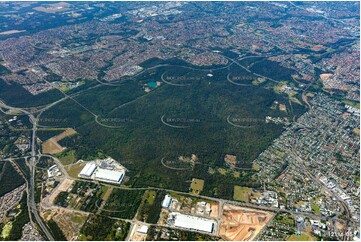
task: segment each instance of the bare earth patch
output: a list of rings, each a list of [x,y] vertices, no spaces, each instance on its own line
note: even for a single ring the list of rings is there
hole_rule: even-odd
[[[49,203],[52,204],[53,204],[55,199],[59,194],[61,192],[67,191],[72,185],[74,182],[74,180],[66,179],[64,179],[56,190],[50,195],[49,199]]]
[[[219,208],[218,202],[217,204],[211,204],[211,212],[209,216],[215,218],[219,217],[218,216],[218,212]]]
[[[42,147],[43,153],[54,154],[56,154],[62,152],[65,148],[61,146],[61,145],[57,142],[69,136],[73,135],[77,133],[74,129],[70,128],[69,128],[60,134],[49,139],[42,144]]]
[[[110,186],[104,194],[102,198],[103,201],[107,201],[109,198],[113,190],[112,186],[111,188]]]
[[[53,13],[62,12],[70,10],[70,8],[68,8],[72,5],[66,2],[61,2],[57,3],[49,4],[44,4],[44,5],[33,8],[34,10],[47,13]]]
[[[88,215],[87,213],[80,211],[79,212],[60,207],[52,207],[51,210],[49,209],[42,212],[42,217],[47,221],[48,221],[52,219],[56,222],[59,227],[63,232],[65,236],[68,241],[72,241],[76,240],[81,228],[87,219]]]
[[[24,32],[27,30],[8,30],[10,31],[6,31],[0,32],[0,35],[8,35],[18,33]]]
[[[332,77],[333,75],[330,73],[326,73],[324,74],[320,74],[320,77],[321,81],[324,81]]]
[[[226,204],[224,206],[222,217],[222,222],[220,226],[220,230],[219,235],[231,241],[238,241],[253,240],[262,229],[270,220],[273,214],[272,213],[259,210],[250,209],[238,206]]]
[[[57,222],[58,226],[60,227],[64,234],[68,241],[69,240],[76,240],[81,228],[85,222],[88,216],[88,215],[79,212],[71,211],[64,209],[60,209],[58,213],[53,217],[53,220]]]

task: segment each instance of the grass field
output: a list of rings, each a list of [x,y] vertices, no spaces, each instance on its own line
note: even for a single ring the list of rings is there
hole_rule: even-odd
[[[302,103],[295,97],[297,94],[297,92],[295,91],[291,91],[288,95],[290,100],[295,103],[300,104],[298,105],[302,105]]]
[[[239,201],[245,202],[249,202],[250,197],[252,193],[252,188],[238,186],[234,186],[234,194],[233,199]]]
[[[156,194],[156,191],[152,190],[147,190],[144,195],[144,196],[142,197],[147,199],[147,203],[150,205],[153,205]]]
[[[6,223],[2,230],[1,237],[6,239],[9,235],[11,231],[12,227],[12,222],[7,222],[9,223]]]
[[[78,178],[78,175],[82,169],[83,169],[86,164],[85,162],[81,163],[80,163],[69,166],[65,168],[65,169],[69,175],[70,176],[74,178]]]
[[[54,137],[53,138],[57,141],[59,141],[65,138],[75,134],[77,133],[74,129],[70,128],[69,128],[60,134]]]
[[[111,194],[113,189],[112,187],[104,186],[102,188],[103,192],[102,190],[103,193],[101,194],[103,194],[102,199],[103,201],[107,201],[109,198]]]
[[[80,213],[74,213],[70,216],[70,220],[75,223],[84,223],[86,221],[87,217],[87,216]]]
[[[285,224],[291,227],[294,226],[295,222],[294,224],[294,217],[292,215],[288,214],[277,214],[277,215],[274,219],[275,222],[278,223]]]
[[[313,202],[312,201],[311,208],[312,206],[312,210],[316,215],[320,215],[321,213],[318,205]]]
[[[223,168],[218,168],[218,172],[223,175],[227,174],[226,173],[226,170]]]
[[[259,171],[260,169],[260,168],[259,164],[255,163],[252,164],[252,169],[256,171]]]
[[[302,233],[299,235],[294,234],[290,236],[287,240],[290,241],[312,241],[315,239],[311,238],[313,237],[304,233]]]
[[[343,101],[342,99],[342,102],[349,105],[354,107],[358,109],[360,109],[360,103],[353,101],[344,99]]]
[[[204,180],[200,179],[193,178],[192,181],[191,185],[190,186],[192,195],[193,194],[201,194],[199,193],[203,190],[204,184]]]
[[[252,83],[253,85],[257,85],[256,86],[261,84],[267,80],[264,78],[258,78],[252,81]]]
[[[68,150],[70,151],[66,151],[62,153],[57,156],[61,162],[64,166],[72,164],[76,162],[76,158],[75,151],[73,150]]]

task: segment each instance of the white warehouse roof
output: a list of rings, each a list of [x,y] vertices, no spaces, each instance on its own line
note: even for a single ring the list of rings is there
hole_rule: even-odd
[[[124,171],[117,171],[104,169],[98,168],[96,172],[95,171],[94,179],[99,180],[101,180],[120,183],[124,177],[125,173]]]
[[[194,216],[186,215],[178,213],[172,213],[175,215],[174,226],[177,227],[183,228],[192,229],[205,232],[212,233],[214,228],[214,221],[207,219],[201,218]]]
[[[172,201],[172,197],[167,194],[166,196],[165,194],[165,197],[162,203],[162,207],[164,208],[168,208],[170,205]]]
[[[81,170],[80,175],[81,176],[83,176],[90,177],[93,173],[97,167],[94,163],[87,163],[83,169]]]
[[[147,234],[148,230],[148,226],[144,225],[143,225],[136,231],[139,233]]]

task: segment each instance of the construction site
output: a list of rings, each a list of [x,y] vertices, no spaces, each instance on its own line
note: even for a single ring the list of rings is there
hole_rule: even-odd
[[[248,241],[253,240],[272,218],[273,214],[269,212],[251,209],[246,208],[229,204],[225,204],[223,208],[223,212],[221,216],[221,220],[222,222],[220,226],[219,235],[226,239],[230,241]]]

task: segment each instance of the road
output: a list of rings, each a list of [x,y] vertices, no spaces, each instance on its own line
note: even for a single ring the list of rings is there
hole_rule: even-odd
[[[40,217],[36,207],[35,198],[34,196],[35,192],[35,171],[37,158],[36,155],[36,135],[37,125],[38,119],[36,118],[31,114],[29,116],[32,121],[33,125],[32,134],[31,149],[30,168],[31,178],[30,176],[29,191],[30,195],[29,198],[30,198],[28,206],[33,214],[37,222],[37,223],[46,236],[48,240],[53,241],[55,240],[52,235],[47,228]]]
[[[51,155],[42,155],[40,156],[45,156],[53,159],[64,174],[67,179],[70,179],[82,181],[86,181],[97,184],[100,184],[119,189],[130,190],[150,190],[165,191],[169,193],[176,193],[182,195],[192,196],[194,197],[218,202],[220,205],[227,204],[231,204],[239,206],[268,211],[276,213],[279,212],[283,212],[301,216],[307,216],[316,219],[330,219],[334,221],[339,221],[343,222],[344,220],[335,217],[331,217],[305,212],[298,212],[290,210],[258,205],[250,203],[235,201],[200,195],[191,194],[187,192],[183,192],[170,189],[161,188],[155,187],[147,187],[135,188],[129,187],[110,184],[96,181],[92,180],[88,180],[80,178],[73,178],[68,175],[65,169],[59,160],[55,157]]]
[[[250,58],[249,57],[245,57],[237,60],[237,61],[233,59],[228,57],[224,57],[226,58],[243,69],[250,73],[254,75],[271,81],[277,83],[281,83],[278,81],[273,79],[262,75],[257,73],[253,72],[246,67],[242,65],[238,62],[239,61],[246,58]]]
[[[70,179],[71,179],[67,172],[66,172],[65,168],[58,158],[55,157],[51,155],[45,154],[40,154],[38,155],[39,159],[41,157],[47,157],[53,159],[53,160],[64,176],[65,178]]]
[[[46,236],[50,240],[55,240],[51,234],[48,229],[43,222],[39,215],[37,206],[34,200],[35,185],[35,173],[36,161],[41,157],[47,157],[52,158],[64,175],[66,179],[83,180],[79,179],[70,178],[61,162],[55,157],[50,155],[40,154],[36,155],[36,137],[37,125],[39,116],[35,117],[33,114],[26,111],[33,125],[32,129],[31,150],[30,163],[31,173],[31,177],[30,182],[28,185],[29,197],[28,199],[29,209],[34,215],[34,217],[42,230]],[[337,218],[330,218],[325,216],[312,214],[311,213],[290,211],[290,210],[269,207],[257,205],[249,203],[233,201],[200,195],[191,195],[194,197],[200,198],[218,202],[219,206],[219,215],[217,219],[217,224],[218,228],[217,231],[219,231],[219,227],[221,222],[222,208],[225,203],[256,209],[259,209],[276,213],[281,212],[285,212],[290,213],[296,215],[307,216],[312,218],[325,219],[331,219],[334,221],[344,221]],[[189,196],[190,194],[186,192],[181,192],[173,190],[154,187],[134,188],[125,187],[121,187],[113,185],[106,184],[107,186],[111,186],[116,188],[132,190],[145,190],[150,189],[176,193]],[[133,228],[135,223],[139,223],[139,221],[134,220],[123,220],[127,222],[131,222]],[[312,175],[308,174],[316,182],[318,181]],[[79,211],[74,209],[71,211]],[[162,226],[165,227],[172,227],[170,226]],[[97,183],[99,182],[89,181],[92,182]]]
[[[12,165],[21,176],[22,176],[26,183],[27,199],[27,204],[29,204],[30,199],[29,186],[28,180],[23,173],[16,163],[12,160],[14,159],[7,159]],[[31,224],[34,224],[31,213],[31,211],[28,207],[28,213]]]
[[[8,105],[1,101],[0,103],[0,107],[15,110],[28,115],[29,119],[33,125],[32,129],[31,148],[31,156],[29,161],[30,171],[30,182],[27,182],[27,186],[28,194],[27,200],[29,212],[33,214],[36,221],[39,226],[44,233],[48,240],[53,241],[55,240],[45,225],[40,217],[38,212],[36,208],[36,205],[34,197],[35,189],[35,174],[36,156],[36,135],[38,119],[39,116],[37,117],[34,116],[33,112],[27,110],[22,108],[13,107]]]
[[[66,178],[77,180],[79,179],[70,178],[60,161],[55,157],[48,155],[36,154],[36,135],[39,125],[38,126],[39,119],[43,112],[65,100],[70,99],[79,105],[95,117],[95,121],[99,124],[105,126],[98,121],[98,115],[97,115],[77,101],[74,97],[85,91],[104,85],[108,83],[101,83],[97,85],[70,95],[64,92],[63,91],[64,97],[52,103],[43,106],[31,108],[23,108],[13,107],[6,104],[0,99],[0,108],[12,109],[12,110],[20,112],[28,116],[32,124],[31,153],[30,162],[31,178],[28,184],[28,202],[29,212],[32,212],[37,222],[49,240],[54,240],[54,239],[48,229],[44,224],[39,215],[34,198],[35,186],[35,169],[37,160],[42,156],[52,157]],[[312,214],[312,213],[290,211],[290,210],[261,206],[249,203],[239,202],[198,195],[191,195],[195,197],[216,201],[221,205],[226,203],[246,207],[274,212],[276,213],[281,212],[287,212],[296,215],[307,216],[312,218],[331,219],[334,221],[344,221],[337,218],[330,218],[325,216]],[[253,72],[246,67],[240,64],[239,61],[247,57],[236,60],[226,57],[232,63],[224,67],[217,69],[223,69],[233,64],[235,64],[252,74],[269,80],[278,83],[278,81]],[[190,195],[189,193],[160,188],[152,187],[136,188],[122,187],[106,184],[107,186],[111,186],[122,189],[143,190],[151,189],[156,190],[161,190],[169,192],[173,192],[184,195]],[[319,184],[319,181],[314,177],[312,175],[303,164],[301,158],[297,158],[301,165],[301,167],[310,178]],[[145,96],[146,95],[139,97],[136,99],[123,104],[111,111],[116,110],[137,100]],[[141,73],[150,69],[169,66],[175,66],[173,65],[159,65],[142,71]],[[213,69],[199,69],[181,66],[182,67],[194,70],[199,70],[208,71]],[[349,218],[349,213],[347,205],[340,203],[346,208],[344,208]],[[306,99],[306,104],[311,108]],[[336,195],[335,197],[339,199]]]
[[[334,217],[329,217],[321,215],[318,215],[306,212],[297,212],[285,209],[263,206],[258,205],[249,203],[234,201],[199,195],[194,195],[187,192],[182,192],[169,189],[164,189],[162,188],[152,187],[132,188],[128,187],[115,185],[104,183],[100,183],[96,181],[88,180],[87,181],[92,183],[105,185],[111,187],[120,189],[133,190],[146,190],[150,189],[154,190],[170,192],[179,194],[184,195],[196,197],[202,199],[209,200],[217,202],[219,206],[218,210],[218,214],[217,218],[211,218],[216,220],[217,224],[216,235],[218,234],[222,220],[223,208],[224,204],[230,204],[250,208],[267,211],[271,212],[275,214],[284,212],[289,213],[295,215],[309,217],[315,219],[330,219],[333,221],[337,221],[344,222],[344,220]],[[71,178],[67,173],[65,169],[59,160],[55,157],[51,155],[46,155],[42,154],[37,157],[47,157],[52,158],[59,168],[63,173],[65,178],[69,179],[78,180],[85,180],[80,178]],[[153,225],[137,221],[134,217],[132,220],[126,219],[113,218],[116,219],[131,223],[131,227],[130,232],[127,238],[128,240],[131,238],[131,234],[135,232],[135,225],[143,224],[148,226]],[[48,209],[59,207],[53,204],[45,203],[40,204],[45,208]],[[68,210],[74,212],[84,212],[79,210],[69,208],[65,208]],[[167,225],[162,227],[167,227],[172,228],[172,227]],[[56,187],[53,192],[57,189]]]
[[[298,160],[299,167],[307,176],[326,191],[334,197],[335,197],[343,209],[346,214],[346,219],[345,228],[347,229],[349,223],[351,219],[351,215],[348,206],[342,198],[338,196],[335,192],[330,189],[312,174],[312,173],[306,165],[303,159],[300,158],[297,153],[295,148],[296,142],[294,142],[291,148],[294,155],[296,159],[297,162]],[[346,232],[343,239],[348,240]],[[296,141],[296,137],[294,140]],[[335,124],[337,123],[336,121]]]

